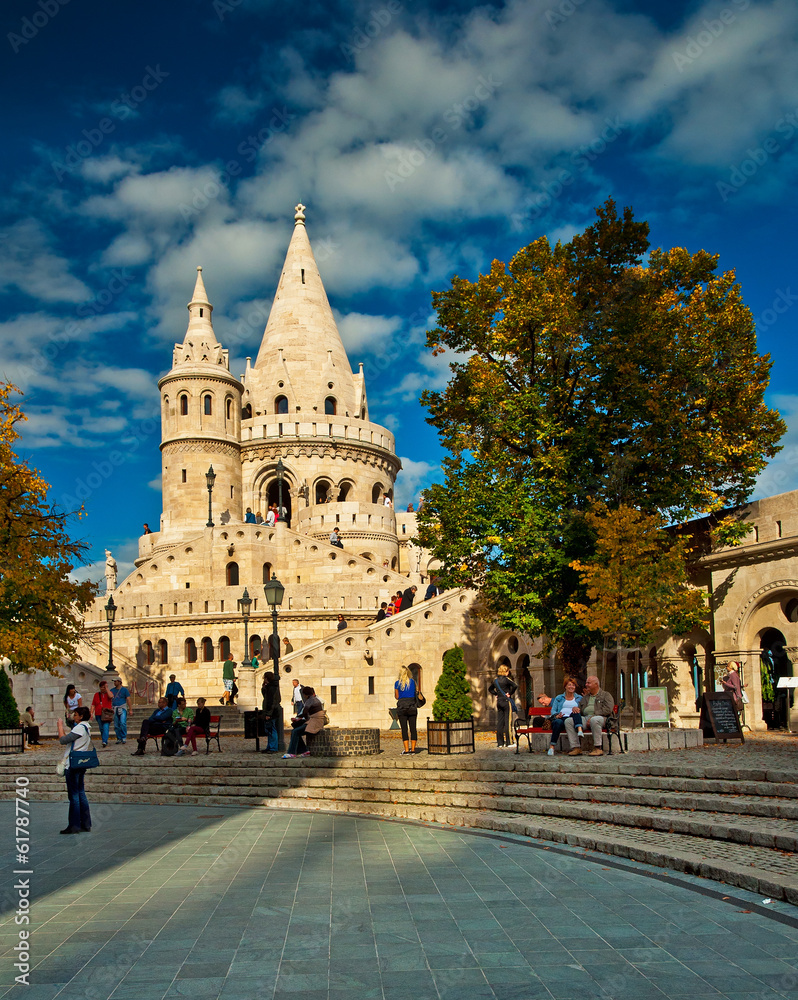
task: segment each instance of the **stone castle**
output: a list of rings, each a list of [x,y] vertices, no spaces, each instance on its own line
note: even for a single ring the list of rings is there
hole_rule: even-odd
[[[353,372],[337,328],[306,231],[304,209],[301,204],[257,358],[237,379],[212,324],[213,309],[199,267],[184,340],[175,345],[171,369],[161,380],[163,511],[159,530],[141,537],[134,572],[109,590],[118,609],[113,631],[114,664],[130,687],[153,694],[175,672],[191,698],[220,696],[222,662],[230,656],[239,663],[240,708],[254,708],[269,655],[272,618],[262,587],[275,574],[286,588],[279,614],[284,692],[293,677],[313,686],[325,702],[332,724],[387,727],[399,666],[410,665],[429,698],[418,723],[429,717],[443,653],[456,642],[464,648],[479,724],[492,723],[494,700],[486,691],[498,665],[506,662],[518,684],[521,705],[530,706],[539,694],[561,690],[563,672],[537,639],[504,630],[476,616],[474,593],[454,590],[423,600],[433,569],[428,553],[414,545],[415,515],[392,508],[393,488],[400,466],[392,432],[370,420],[363,369]],[[763,729],[771,700],[763,696],[760,671],[761,651],[775,651],[778,671],[792,673],[790,657],[798,645],[798,494],[790,493],[753,503],[744,511],[752,530],[744,545],[705,557],[696,582],[710,594],[714,627],[678,639],[665,634],[639,657],[647,684],[667,684],[675,724],[696,726],[696,689],[716,682],[730,659],[740,662],[749,697],[748,725]],[[88,702],[108,661],[105,595],[99,596],[87,617],[83,662],[64,668]],[[36,700],[43,720],[59,712],[64,683],[36,674],[14,678],[19,703]],[[613,693],[627,695],[636,655],[597,650],[588,665]],[[379,604],[413,584],[418,588],[413,607],[375,624]],[[281,506],[284,516],[275,523],[248,523],[247,518]],[[246,627],[238,603],[246,587],[253,604]],[[329,543],[333,529],[338,527],[343,549]],[[245,664],[254,654],[263,658],[259,669]],[[207,472],[216,476],[209,492]]]

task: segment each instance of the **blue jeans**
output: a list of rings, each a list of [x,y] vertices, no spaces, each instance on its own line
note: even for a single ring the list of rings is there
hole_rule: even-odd
[[[304,752],[307,748],[303,736],[307,726],[307,722],[305,722],[293,729],[290,740],[288,749],[288,753],[296,755]]]
[[[110,726],[110,721],[102,721],[101,717],[95,716],[95,720],[99,728],[101,735],[101,741],[103,745],[107,744],[109,736]]]
[[[278,748],[278,733],[277,726],[273,718],[267,722],[267,749],[271,751],[276,751]]]
[[[74,831],[91,829],[92,824],[89,805],[84,789],[85,769],[68,767],[65,772],[65,777],[69,801],[69,818],[68,827]]]
[[[116,707],[114,710],[114,727],[116,739],[125,742],[127,735],[127,707]]]

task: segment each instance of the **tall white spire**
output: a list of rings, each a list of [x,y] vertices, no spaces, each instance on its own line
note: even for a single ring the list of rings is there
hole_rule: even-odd
[[[336,413],[355,413],[356,399],[354,380],[349,361],[337,327],[312,250],[305,225],[305,206],[301,203],[296,206],[294,218],[295,224],[276,293],[254,368],[259,371],[264,389],[273,382],[288,380],[292,388],[291,410],[298,409],[306,413],[316,411],[324,414],[325,398],[332,397],[336,400]]]
[[[212,323],[212,315],[213,307],[209,300],[202,276],[202,266],[197,266],[197,275],[193,295],[187,306],[189,313],[189,320],[183,343],[174,345],[173,366],[189,363],[207,363],[227,366],[227,351],[223,350],[215,334]]]

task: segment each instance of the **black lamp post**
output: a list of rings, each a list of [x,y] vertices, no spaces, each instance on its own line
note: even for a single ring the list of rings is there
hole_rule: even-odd
[[[264,591],[267,602],[271,608],[273,630],[270,639],[271,653],[279,700],[280,682],[279,662],[280,650],[280,640],[277,629],[277,609],[282,605],[285,589],[278,579],[273,575],[270,581],[264,585]],[[284,724],[282,705],[279,703],[275,722],[278,728],[278,751],[285,751]]]
[[[245,653],[241,664],[242,670],[246,670],[251,667],[249,655],[249,644],[248,627],[251,608],[253,602],[248,593],[248,589],[245,587],[242,597],[238,599],[238,607],[242,615],[244,621],[245,643]],[[256,694],[255,721],[255,738],[256,752],[259,752],[259,714]]]
[[[114,671],[115,667],[113,663],[112,642],[113,623],[115,619],[117,608],[113,600],[112,595],[109,595],[108,601],[104,608],[109,628],[109,658],[106,671]]]
[[[216,477],[211,464],[206,474],[206,478],[208,493],[208,518],[207,527],[213,527],[214,523],[212,519],[212,493]]]
[[[276,469],[278,482],[278,519],[283,519],[283,490],[284,466],[281,459],[279,457]],[[282,595],[281,593],[280,602],[282,599]]]

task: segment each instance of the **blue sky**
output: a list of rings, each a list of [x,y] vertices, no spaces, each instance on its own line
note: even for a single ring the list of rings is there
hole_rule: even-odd
[[[296,5],[254,0],[115,0],[11,0],[2,6],[3,154],[0,178],[0,353],[3,374],[25,390],[21,451],[51,481],[56,501],[82,500],[88,515],[74,530],[88,541],[96,565],[108,546],[126,571],[132,563],[142,522],[157,525],[161,508],[157,377],[170,367],[172,344],[184,336],[196,264],[202,264],[218,337],[229,350],[235,375],[257,351],[300,199],[307,207],[308,230],[352,365],[365,362],[372,418],[392,428],[405,468],[396,487],[404,505],[435,477],[441,451],[416,399],[421,389],[445,384],[447,363],[424,352],[424,330],[431,325],[430,290],[445,288],[454,273],[470,279],[541,235],[566,239],[593,221],[593,208],[610,195],[650,222],[652,244],[719,253],[721,269],[735,268],[758,326],[759,346],[774,359],[770,397],[790,426],[784,450],[759,481],[761,496],[798,487],[798,400],[793,381],[798,295],[795,249],[798,214],[794,196],[798,157],[798,6],[791,0],[644,3],[601,0],[524,0],[493,5],[407,3],[400,0]],[[103,570],[94,564],[84,573],[99,579]]]

